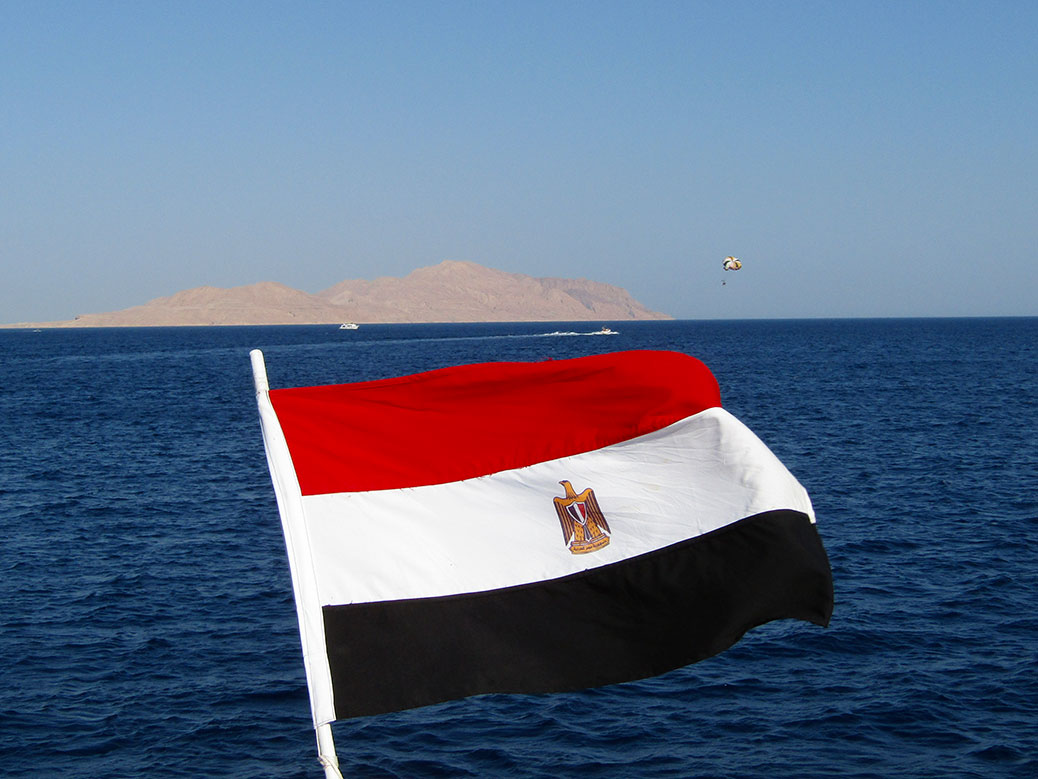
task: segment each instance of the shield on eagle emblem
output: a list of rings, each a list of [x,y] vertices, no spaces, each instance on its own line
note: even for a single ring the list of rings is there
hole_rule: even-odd
[[[563,530],[564,541],[573,554],[582,554],[598,550],[609,544],[609,526],[590,487],[577,494],[569,481],[564,480],[559,482],[564,488],[566,493],[565,497],[554,497],[553,501]]]

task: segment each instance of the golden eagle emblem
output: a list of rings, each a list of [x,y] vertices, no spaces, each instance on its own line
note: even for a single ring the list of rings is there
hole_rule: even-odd
[[[563,530],[564,540],[573,554],[582,554],[598,550],[609,544],[609,527],[591,488],[587,488],[578,494],[569,481],[564,480],[559,483],[565,488],[565,497],[554,497],[553,501]]]

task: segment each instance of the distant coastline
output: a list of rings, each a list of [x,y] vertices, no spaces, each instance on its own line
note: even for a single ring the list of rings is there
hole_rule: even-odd
[[[383,277],[373,280],[346,280],[314,295],[274,282],[265,282],[232,288],[198,287],[115,312],[78,315],[73,320],[3,324],[1,328],[157,327],[162,326],[224,326],[355,323],[363,324],[485,322],[669,320],[669,315],[646,308],[622,288],[585,279],[539,278],[488,268],[473,262],[445,261],[437,265],[417,269],[403,278]]]

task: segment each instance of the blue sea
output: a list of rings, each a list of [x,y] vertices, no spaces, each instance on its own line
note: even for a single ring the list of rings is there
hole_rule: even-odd
[[[341,332],[336,326],[0,331],[0,775],[7,777],[319,777],[287,563],[255,406],[248,351],[263,349],[272,388],[366,380],[468,362],[562,358],[627,349],[677,349],[702,359],[718,377],[725,406],[759,435],[809,490],[832,565],[836,599],[830,628],[783,620],[752,630],[733,650],[654,679],[569,694],[538,696],[482,696],[411,711],[335,723],[334,732],[345,777],[1038,777],[1038,318],[509,324],[382,325]],[[618,335],[590,335],[605,323]]]

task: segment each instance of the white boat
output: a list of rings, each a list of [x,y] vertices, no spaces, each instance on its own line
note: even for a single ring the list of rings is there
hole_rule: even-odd
[[[609,335],[618,334],[618,332],[611,329],[608,327],[604,326],[593,334],[604,335]]]
[[[353,322],[345,322],[340,325],[339,330],[355,330],[359,328],[359,325]]]

